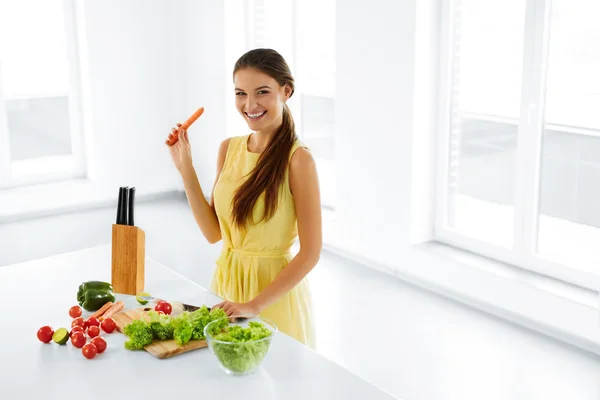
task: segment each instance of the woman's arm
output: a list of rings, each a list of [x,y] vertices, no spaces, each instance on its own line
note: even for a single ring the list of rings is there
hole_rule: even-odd
[[[182,177],[187,198],[194,217],[203,234],[210,244],[214,244],[221,240],[221,236],[220,225],[215,211],[211,193],[211,200],[210,205],[207,201],[201,188],[194,166],[190,163],[180,171]],[[219,150],[217,164],[217,173],[213,187],[213,192],[220,173],[223,167],[230,139],[229,138],[221,143]]]
[[[227,315],[256,315],[275,302],[281,297],[295,287],[315,266],[319,260],[322,247],[322,223],[319,182],[315,162],[310,152],[303,148],[299,148],[290,159],[290,187],[293,195],[297,217],[300,246],[299,252],[279,274],[258,296],[248,303],[223,302],[215,306],[223,308]]]

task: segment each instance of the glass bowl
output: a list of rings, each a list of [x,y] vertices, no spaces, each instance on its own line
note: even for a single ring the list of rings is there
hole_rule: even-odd
[[[237,376],[250,375],[257,371],[264,360],[271,346],[274,337],[278,329],[273,321],[260,317],[245,318],[245,317],[232,316],[212,321],[204,327],[204,334],[209,348],[223,371],[227,374]]]

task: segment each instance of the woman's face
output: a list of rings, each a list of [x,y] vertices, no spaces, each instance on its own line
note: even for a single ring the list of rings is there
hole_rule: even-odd
[[[279,126],[282,116],[283,106],[289,97],[290,88],[286,85],[280,86],[275,79],[257,70],[249,68],[245,68],[236,72],[234,77],[236,106],[238,110],[247,123],[250,129],[254,131],[259,131]]]

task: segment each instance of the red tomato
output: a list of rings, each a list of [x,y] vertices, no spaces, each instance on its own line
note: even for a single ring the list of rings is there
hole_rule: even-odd
[[[107,344],[105,340],[101,337],[95,337],[91,342],[96,348],[97,349],[97,353],[101,353],[104,352],[107,347]]]
[[[116,324],[114,320],[110,317],[102,321],[101,325],[100,325],[102,329],[103,330],[107,333],[111,333],[115,330],[116,326]]]
[[[77,317],[79,318],[75,318],[72,322],[71,327],[79,326],[83,328],[84,330],[86,327],[86,322],[84,318],[82,317]]]
[[[95,357],[97,353],[97,349],[95,345],[91,343],[90,343],[83,345],[82,352],[83,356],[87,358],[87,359],[91,359]]]
[[[49,343],[52,339],[53,333],[54,335],[54,329],[49,326],[43,326],[43,327],[39,329],[37,333],[37,337],[41,342],[45,343]]]
[[[100,332],[100,328],[97,326],[90,326],[88,329],[88,335],[92,338],[99,336]]]
[[[69,315],[73,318],[77,318],[81,316],[82,315],[82,311],[81,307],[77,306],[72,306],[69,311]]]
[[[94,317],[89,317],[86,322],[86,326],[89,328],[91,326],[100,326],[100,323],[98,319]]]
[[[72,333],[71,339],[71,343],[77,348],[82,348],[86,343],[86,338],[84,333],[80,331],[79,331]]]
[[[172,310],[172,307],[168,302],[164,301],[159,301],[155,307],[155,311],[159,312],[161,311],[168,315],[171,314]]]
[[[85,329],[78,325],[77,325],[73,327],[70,332],[70,337],[72,337],[74,333],[79,332],[83,333],[85,337]]]

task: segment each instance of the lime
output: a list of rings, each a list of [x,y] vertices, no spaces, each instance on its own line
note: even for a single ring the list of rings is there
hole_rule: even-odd
[[[66,343],[68,341],[69,337],[69,331],[65,328],[59,328],[59,329],[55,331],[52,337],[53,341],[58,344],[62,345]]]
[[[145,292],[141,292],[136,296],[136,300],[141,304],[144,305],[148,303],[148,300],[146,300],[140,297],[142,296],[146,297],[150,297],[150,294]]]

